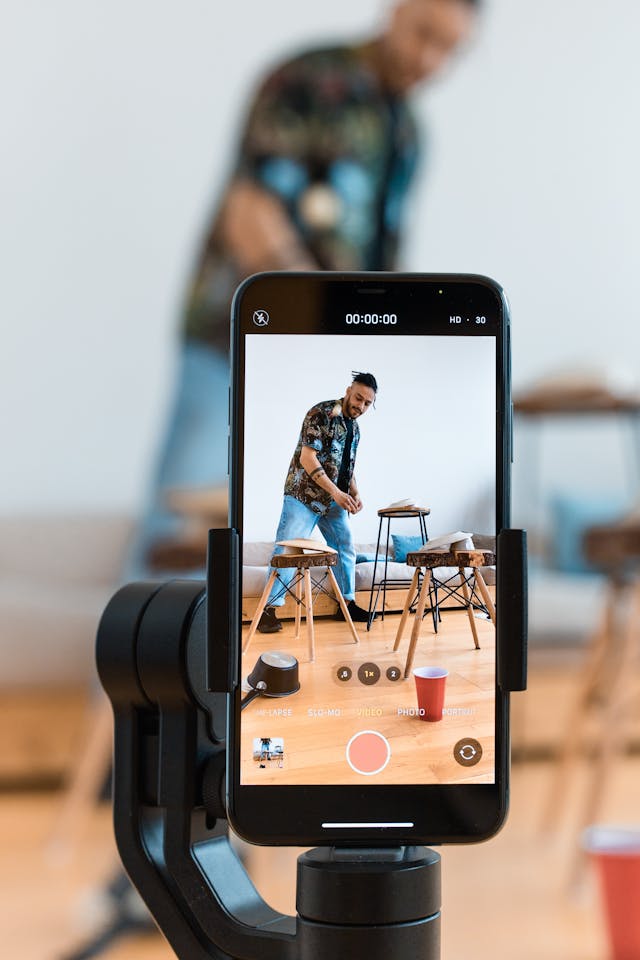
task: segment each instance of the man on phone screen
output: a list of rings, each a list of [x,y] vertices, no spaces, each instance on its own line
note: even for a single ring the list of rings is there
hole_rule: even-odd
[[[355,550],[348,516],[357,513],[363,508],[354,473],[356,454],[360,436],[358,420],[375,401],[378,387],[374,374],[354,371],[352,382],[341,399],[319,402],[306,413],[285,482],[283,505],[275,541],[309,537],[317,526],[330,547],[338,552],[336,577],[353,621],[366,622],[369,614],[355,603]],[[294,570],[280,570],[280,582],[275,582],[258,625],[259,632],[270,633],[283,629],[274,609],[284,604],[286,589]],[[339,610],[335,617],[343,618]]]

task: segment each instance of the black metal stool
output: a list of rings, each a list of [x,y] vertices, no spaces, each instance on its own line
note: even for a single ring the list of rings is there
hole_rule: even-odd
[[[404,585],[409,581],[404,580],[390,579],[387,576],[389,553],[390,525],[392,520],[401,519],[418,519],[420,535],[424,544],[428,539],[425,517],[430,514],[430,508],[424,508],[413,505],[408,507],[391,507],[378,510],[379,526],[373,575],[370,591],[367,628],[369,630],[376,612],[381,588],[383,593],[382,602],[381,619],[384,619],[387,584]],[[376,574],[384,519],[387,521],[386,538],[386,549],[384,563],[384,573],[382,579],[376,585]]]

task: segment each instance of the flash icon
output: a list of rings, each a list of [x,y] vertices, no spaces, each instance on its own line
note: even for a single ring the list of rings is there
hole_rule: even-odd
[[[256,326],[260,327],[264,327],[268,325],[269,321],[269,315],[267,311],[263,310],[256,310],[253,314],[253,321]]]

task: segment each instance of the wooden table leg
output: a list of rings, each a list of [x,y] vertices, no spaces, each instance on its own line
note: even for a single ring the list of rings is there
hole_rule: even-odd
[[[242,648],[243,652],[246,651],[256,631],[258,623],[263,611],[275,580],[277,572],[273,569],[261,596],[248,633]]]
[[[475,570],[475,580],[484,603],[488,611],[495,628],[496,620],[495,606],[481,572],[479,568]]]
[[[331,567],[327,567],[328,576],[337,601],[343,614],[345,621],[348,625],[352,634],[355,643],[359,643],[359,638],[340,588]]]
[[[475,620],[472,601],[467,582],[466,581],[465,568],[460,567],[459,572],[461,579],[461,585],[466,605],[466,608],[470,624],[474,640],[475,648],[480,649],[479,639],[477,633],[477,628]]]
[[[401,619],[397,631],[393,650],[397,651],[399,647],[404,629],[411,605],[414,594],[417,588],[420,569],[418,566],[414,572],[411,584],[402,613]]]
[[[314,632],[312,587],[310,571],[307,567],[304,571],[306,614],[307,633],[308,639],[309,661],[313,662],[315,658]]]
[[[295,640],[299,640],[301,629],[301,617],[302,595],[302,588],[303,578],[300,571],[296,571],[295,596],[296,601],[295,622]]]
[[[429,586],[431,578],[431,571],[427,569],[425,572],[422,585],[418,599],[407,658],[405,666],[404,679],[408,677],[413,662],[415,651],[421,628],[424,612],[429,591]]]

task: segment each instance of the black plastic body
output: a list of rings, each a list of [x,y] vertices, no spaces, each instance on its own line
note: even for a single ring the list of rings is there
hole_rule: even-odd
[[[234,687],[230,704],[230,756],[227,805],[230,821],[237,832],[251,842],[292,845],[337,844],[345,842],[343,829],[322,825],[339,821],[368,821],[348,839],[352,844],[370,845],[472,842],[487,839],[498,831],[507,813],[509,772],[509,683],[514,669],[497,666],[506,658],[521,656],[522,617],[509,599],[513,591],[498,589],[498,622],[495,709],[495,783],[378,785],[364,778],[362,785],[339,785],[281,786],[243,785],[240,781],[239,737],[241,700],[239,686]],[[252,314],[266,305],[273,318],[282,316],[283,331],[294,334],[297,327],[304,329],[300,304],[308,304],[318,335],[342,332],[335,320],[327,321],[327,303],[339,314],[349,297],[377,291],[386,303],[401,290],[407,304],[425,290],[425,303],[433,304],[443,290],[444,304],[458,304],[465,289],[472,291],[500,318],[496,342],[497,373],[496,396],[496,529],[499,534],[509,527],[511,442],[509,311],[502,289],[489,278],[460,275],[330,274],[263,274],[249,279],[237,290],[233,311],[232,413],[231,426],[231,525],[238,528],[241,548],[242,530],[244,367],[242,340]],[[510,562],[511,542],[501,539],[498,548],[498,580]],[[238,637],[229,641],[239,665]],[[413,825],[388,828],[388,822]]]
[[[212,616],[210,630],[220,630],[220,648],[227,642],[229,630],[218,617],[224,605],[208,611],[205,584],[194,580],[163,583],[134,583],[119,590],[105,609],[97,634],[97,670],[114,709],[114,821],[117,844],[125,868],[179,960],[317,960],[387,960],[440,959],[440,857],[422,848],[311,851],[299,857],[297,918],[277,913],[261,899],[228,841],[222,798],[224,776],[225,694],[207,690],[207,618]],[[216,569],[230,561],[231,552],[218,552]],[[229,546],[234,538],[229,534],[218,541]]]

